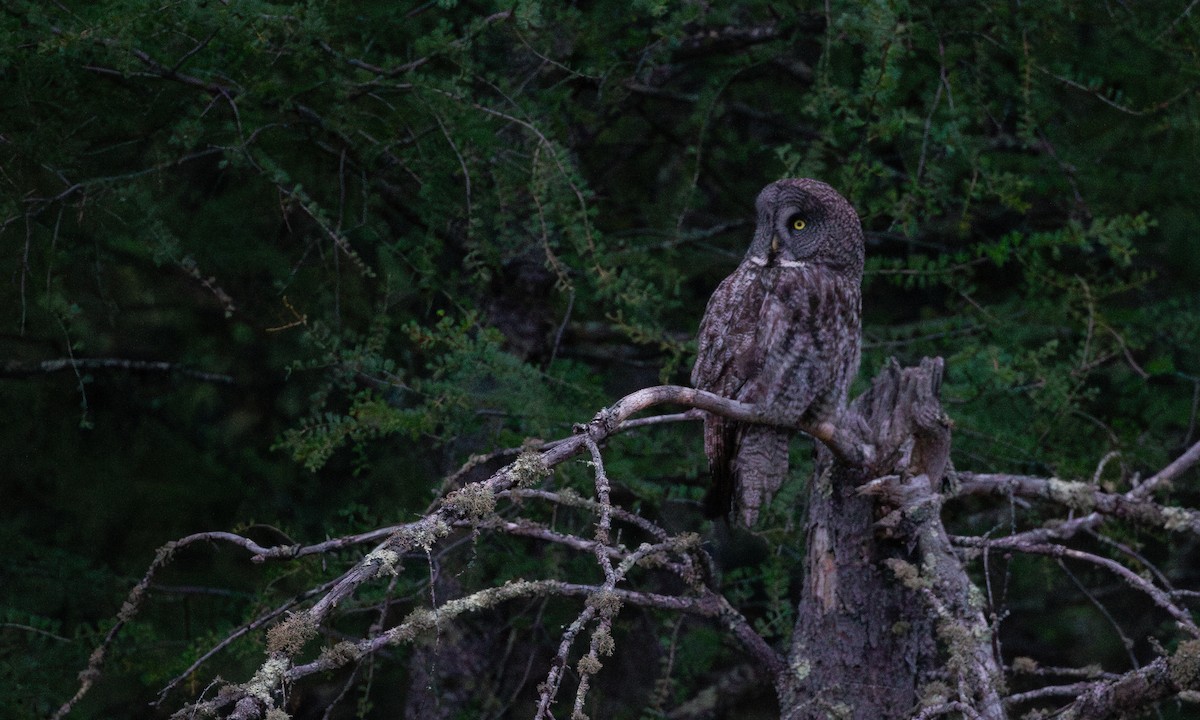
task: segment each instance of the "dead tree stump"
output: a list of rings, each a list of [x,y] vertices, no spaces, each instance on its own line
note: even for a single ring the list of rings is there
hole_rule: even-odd
[[[911,717],[940,704],[992,720],[1005,717],[999,695],[1001,676],[979,597],[941,524],[941,485],[949,466],[951,423],[941,408],[939,394],[944,363],[939,359],[924,359],[918,367],[901,369],[893,359],[883,368],[870,389],[853,402],[839,424],[835,446],[855,451],[835,453],[821,444],[808,494],[806,574],[789,656],[790,671],[778,682],[782,717],[791,720],[837,718],[880,720]]]

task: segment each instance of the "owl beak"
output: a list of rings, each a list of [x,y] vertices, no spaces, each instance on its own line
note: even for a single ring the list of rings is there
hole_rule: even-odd
[[[773,259],[775,255],[779,252],[780,244],[780,240],[778,234],[774,234],[772,238],[769,255]]]

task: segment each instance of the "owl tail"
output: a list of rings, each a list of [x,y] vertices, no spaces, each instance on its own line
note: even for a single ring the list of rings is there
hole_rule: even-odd
[[[735,481],[733,509],[739,522],[748,528],[753,526],[761,510],[768,505],[788,475],[789,443],[790,434],[768,426],[752,425],[743,428],[731,468]]]

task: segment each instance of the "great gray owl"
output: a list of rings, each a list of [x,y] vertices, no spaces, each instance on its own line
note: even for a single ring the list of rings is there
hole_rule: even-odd
[[[815,424],[834,421],[845,406],[849,388],[860,364],[861,286],[865,246],[860,222],[854,208],[830,185],[811,179],[784,179],[766,186],[756,199],[757,225],[750,248],[738,268],[717,287],[707,306],[698,335],[698,357],[691,376],[694,387],[761,407],[775,420],[789,425],[800,420]],[[737,519],[749,527],[780,486],[788,473],[788,446],[791,432],[775,427],[736,422],[707,413],[704,428],[705,448],[713,480],[706,507],[711,517],[726,515],[735,508]]]

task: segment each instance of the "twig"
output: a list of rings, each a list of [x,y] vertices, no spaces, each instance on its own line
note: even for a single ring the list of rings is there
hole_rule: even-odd
[[[176,374],[207,382],[222,384],[235,384],[234,378],[229,375],[194,370],[180,364],[163,361],[147,361],[117,358],[60,358],[51,360],[35,361],[8,360],[0,364],[0,377],[26,377],[41,374],[47,374],[67,370],[124,370],[138,372],[159,372]]]
[[[1011,540],[1023,542],[1043,542],[1053,539],[1067,539],[1081,531],[1092,529],[1109,516],[1175,531],[1184,531],[1200,534],[1200,512],[1187,508],[1169,507],[1150,501],[1147,497],[1154,487],[1182,473],[1191,463],[1183,462],[1198,449],[1194,447],[1154,477],[1124,493],[1108,493],[1093,484],[1029,476],[959,472],[951,475],[958,485],[958,495],[977,494],[1012,495],[1045,499],[1087,512],[1079,517],[1051,526],[1026,531],[1010,536]],[[1200,451],[1196,451],[1193,461],[1200,458]]]
[[[1128,717],[1140,714],[1153,703],[1188,690],[1195,690],[1198,679],[1194,670],[1199,647],[1196,641],[1182,644],[1174,656],[1160,656],[1142,668],[1125,673],[1115,680],[1093,683],[1078,694],[1075,701],[1055,714],[1057,720],[1089,720],[1095,718]],[[1192,664],[1189,672],[1187,663]]]
[[[159,708],[173,688],[196,671],[211,658],[238,639],[278,618],[305,600],[328,590],[333,582],[329,582],[308,590],[277,607],[260,615],[252,621],[243,625],[228,635],[195,660],[191,665],[166,684],[159,692],[158,699],[150,705]]]
[[[1057,685],[1047,686],[1033,690],[1020,693],[1016,693],[1005,698],[1005,704],[1009,706],[1040,699],[1063,696],[1072,697],[1077,697],[1084,692],[1094,688],[1095,682],[1080,682],[1067,685]]]
[[[1017,540],[1017,536],[994,539],[958,536],[951,538],[956,544],[969,547],[987,547],[993,549],[1002,549],[1057,558],[1069,558],[1086,562],[1103,567],[1117,575],[1132,587],[1144,593],[1157,605],[1173,617],[1182,629],[1195,637],[1200,637],[1200,630],[1194,623],[1189,613],[1176,605],[1166,593],[1123,565],[1107,558],[1055,544],[1039,544]]]
[[[968,704],[960,701],[951,701],[926,708],[912,719],[915,720],[926,720],[956,712],[961,713],[963,716],[972,720],[979,720],[983,717]]]
[[[1193,444],[1190,448],[1160,471],[1130,491],[1129,495],[1140,498],[1150,494],[1161,485],[1168,483],[1200,461],[1200,441]]]

